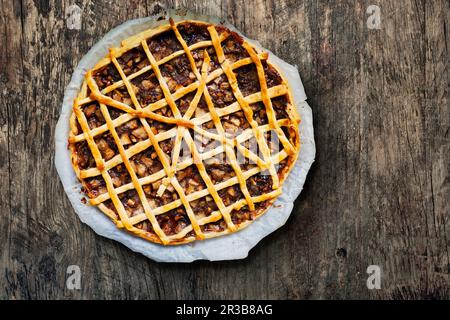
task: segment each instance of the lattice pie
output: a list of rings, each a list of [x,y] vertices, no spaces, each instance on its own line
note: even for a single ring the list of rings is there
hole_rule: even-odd
[[[281,194],[283,183],[296,160],[300,146],[298,128],[299,121],[288,84],[276,67],[270,63],[268,54],[257,49],[236,33],[224,27],[198,21],[184,21],[175,23],[171,19],[169,24],[148,30],[123,41],[120,48],[112,48],[107,56],[88,72],[74,104],[70,125],[69,147],[75,171],[91,204],[99,207],[116,225],[152,242],[172,245],[228,234],[243,228],[267,211],[277,196]]]

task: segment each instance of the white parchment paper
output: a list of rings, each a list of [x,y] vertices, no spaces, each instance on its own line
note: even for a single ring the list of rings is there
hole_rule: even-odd
[[[109,32],[82,58],[74,72],[70,82],[66,89],[60,116],[55,132],[55,165],[65,190],[75,211],[82,221],[88,225],[98,234],[120,242],[132,250],[156,261],[165,262],[191,262],[195,260],[203,259],[211,261],[241,259],[247,257],[249,251],[263,238],[285,224],[293,208],[293,203],[302,190],[308,172],[314,160],[315,154],[315,147],[312,116],[312,112],[306,101],[306,95],[297,68],[281,60],[268,50],[264,49],[270,53],[269,60],[279,67],[290,84],[297,109],[301,117],[300,131],[301,141],[301,148],[298,160],[284,184],[282,193],[267,212],[244,229],[233,234],[177,246],[161,246],[142,239],[117,228],[112,221],[108,218],[96,207],[90,206],[81,202],[83,195],[80,190],[81,186],[73,170],[67,145],[69,133],[69,120],[72,110],[72,104],[82,83],[85,72],[94,66],[96,62],[107,54],[108,48],[120,45],[121,40],[152,27],[167,23],[169,15],[176,21],[187,19],[200,20],[220,24],[219,19],[187,12],[180,16],[174,11],[168,10],[165,14],[166,20],[156,21],[160,15],[129,21],[115,28]],[[262,48],[258,42],[245,38],[257,47]],[[232,25],[225,23],[226,27],[238,32]]]

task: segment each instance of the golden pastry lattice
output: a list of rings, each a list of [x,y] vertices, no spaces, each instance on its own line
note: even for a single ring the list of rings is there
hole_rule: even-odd
[[[110,50],[107,60],[114,65],[120,75],[120,80],[100,90],[93,77],[93,71],[89,70],[79,96],[74,103],[74,113],[83,133],[70,134],[69,144],[86,140],[97,167],[82,170],[75,166],[79,179],[101,175],[106,183],[107,192],[89,200],[92,205],[99,205],[110,199],[113,203],[120,219],[116,220],[117,225],[145,237],[144,231],[134,226],[140,222],[148,220],[158,238],[156,242],[167,244],[187,242],[184,236],[193,231],[197,240],[219,235],[202,232],[200,226],[223,219],[228,227],[221,234],[230,233],[243,226],[236,226],[229,215],[232,210],[248,206],[249,210],[255,210],[255,203],[275,198],[281,193],[281,186],[275,165],[291,155],[295,160],[300,144],[290,142],[281,127],[285,126],[297,129],[299,120],[294,107],[290,106],[291,119],[276,120],[271,98],[290,94],[288,84],[284,81],[279,85],[268,88],[262,62],[268,58],[268,53],[257,53],[254,47],[244,40],[243,46],[250,56],[234,62],[227,60],[220,43],[230,34],[226,31],[219,34],[214,24],[207,27],[211,40],[201,41],[189,46],[180,34],[176,23],[171,19],[170,24],[155,30],[148,31],[124,41],[121,48]],[[165,79],[161,73],[160,66],[184,53],[187,57],[196,80],[189,85],[171,93]],[[163,92],[163,99],[145,106],[140,105],[130,81],[150,70],[154,73]],[[183,49],[157,61],[150,50],[146,40],[153,35],[166,30],[172,30]],[[146,149],[152,145],[164,169],[139,179],[130,162],[130,158]],[[166,235],[158,223],[156,216],[174,209],[183,205],[191,223],[175,235]],[[236,100],[235,103],[220,109],[215,108],[206,85],[221,75],[225,75]],[[225,154],[235,173],[234,177],[214,185],[205,168],[204,161],[222,152]],[[141,45],[150,64],[134,73],[126,76],[117,58],[137,43]],[[261,91],[244,97],[240,90],[233,70],[249,64],[255,64]],[[163,179],[158,191],[158,196],[171,184],[179,196],[177,200],[157,208],[150,207],[142,186]],[[126,149],[122,144],[116,128],[132,119],[139,119],[149,139],[141,141]],[[186,195],[176,176],[176,172],[193,164],[196,166],[207,188]],[[251,127],[234,138],[227,137],[219,118],[240,110],[243,112]],[[265,170],[269,172],[272,179],[273,191],[257,196],[251,196],[246,184],[248,178]],[[118,195],[132,189],[136,190],[145,213],[129,217]],[[119,154],[106,162],[93,138],[109,131],[117,146]],[[207,195],[213,197],[218,209],[208,216],[197,219],[189,203]],[[93,101],[97,100],[106,123],[91,130],[81,107]],[[224,204],[217,191],[236,184],[239,186],[244,198],[228,206]],[[124,164],[131,178],[131,182],[116,188],[108,171],[119,164]],[[204,153],[199,152],[188,129],[192,129],[195,133],[220,142],[216,148]],[[254,119],[250,103],[263,102],[269,124],[259,126]],[[279,153],[272,155],[263,134],[271,130],[275,132],[283,147]],[[113,99],[105,94],[125,85],[134,107]],[[155,135],[146,119],[177,125],[172,129]],[[174,101],[192,92],[196,92],[186,112],[183,116]],[[250,170],[243,172],[238,163],[235,149],[258,165]],[[176,139],[170,160],[164,153],[158,143],[167,139]],[[206,48],[212,46],[221,67],[209,73],[210,61]],[[242,143],[254,137],[262,154],[262,158],[245,147]],[[202,96],[208,107],[209,112],[198,117],[192,117]],[[193,56],[193,50],[204,48],[203,62],[199,71]],[[180,161],[181,140],[185,141],[191,153],[191,158]],[[153,112],[167,105],[172,112],[173,117],[167,117]],[[107,106],[119,109],[126,112],[113,120]],[[201,125],[212,120],[217,133],[213,133],[203,129]]]

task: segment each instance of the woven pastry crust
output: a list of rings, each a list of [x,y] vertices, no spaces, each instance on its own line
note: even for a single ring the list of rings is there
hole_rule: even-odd
[[[185,20],[176,23],[171,19],[169,24],[148,30],[124,40],[119,48],[111,48],[108,55],[88,71],[75,101],[70,123],[69,146],[73,166],[91,205],[95,205],[119,227],[152,242],[167,245],[181,244],[228,234],[244,228],[267,211],[281,192],[283,183],[294,165],[300,149],[298,126],[300,119],[295,109],[289,85],[277,67],[271,63],[267,53],[261,52],[237,34],[224,27],[200,21]],[[200,151],[197,137],[214,142],[214,146]],[[216,157],[222,154],[227,164],[217,163]],[[187,146],[188,157],[182,158],[182,146]],[[251,149],[252,143],[257,146],[258,152]],[[237,159],[244,159],[247,163],[243,165]]]

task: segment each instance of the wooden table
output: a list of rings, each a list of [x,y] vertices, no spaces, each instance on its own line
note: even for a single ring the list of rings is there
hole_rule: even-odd
[[[1,222],[0,227],[0,299],[94,298],[161,299],[285,298],[294,299],[317,298],[450,298],[449,165],[449,1],[269,1],[131,1],[53,1],[1,0],[0,65],[1,98],[0,123]],[[127,20],[162,12],[164,7],[187,8],[226,19],[251,38],[256,39],[289,63],[298,65],[313,112],[318,156],[287,225],[260,242],[246,260],[212,263],[204,261],[184,265],[155,263],[117,243],[97,235],[79,220],[66,197],[54,166],[54,132],[65,88],[78,61],[108,30]],[[68,265],[79,265],[82,274],[80,291],[66,288]],[[369,290],[366,285],[368,265],[381,267],[381,289]],[[81,9],[81,28],[65,14],[75,2]],[[377,25],[377,8],[369,5],[378,5],[381,19]]]

